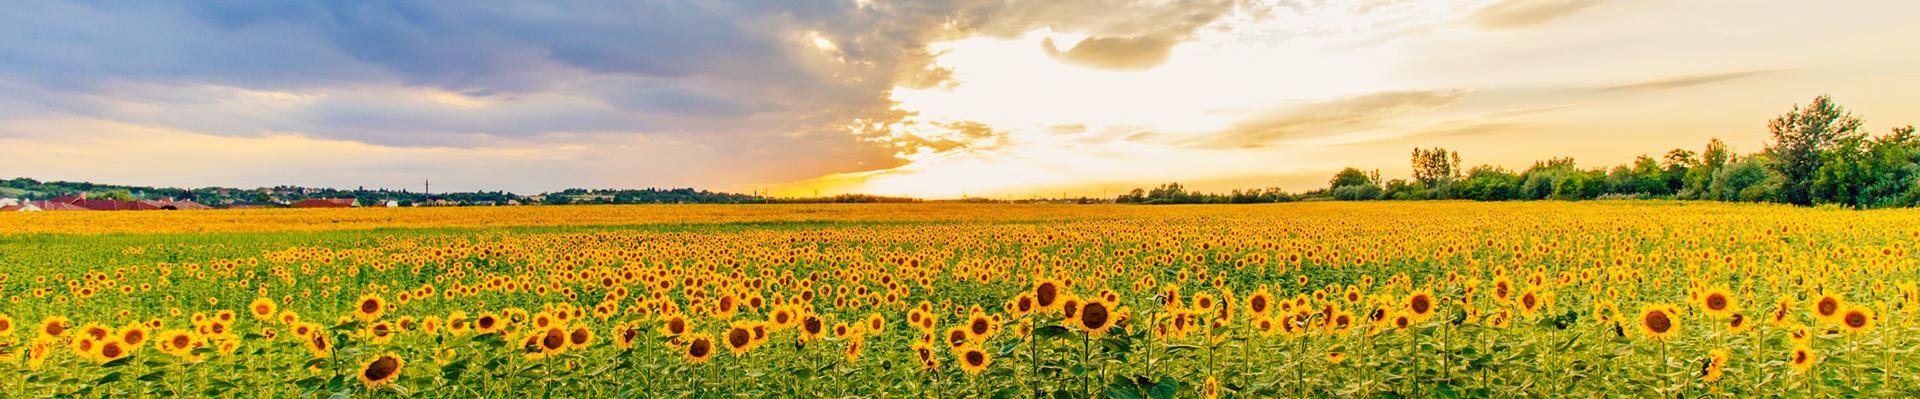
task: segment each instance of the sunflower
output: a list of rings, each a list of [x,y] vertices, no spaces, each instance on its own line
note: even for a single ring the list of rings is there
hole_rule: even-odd
[[[333,346],[327,334],[323,331],[315,331],[303,340],[303,344],[315,358],[329,358],[332,356]]]
[[[1648,305],[1643,308],[1638,319],[1638,324],[1642,333],[1652,340],[1665,340],[1674,336],[1680,328],[1677,315],[1670,305]]]
[[[1873,328],[1875,319],[1874,311],[1863,306],[1854,305],[1856,306],[1848,306],[1845,310],[1841,311],[1838,318],[1841,326],[1848,332],[1852,334],[1860,334],[1869,331]]]
[[[1816,299],[1813,305],[1814,315],[1818,320],[1832,324],[1837,324],[1841,312],[1845,307],[1844,301],[1837,296],[1832,294],[1823,294]]]
[[[368,326],[366,330],[366,335],[371,338],[370,341],[376,344],[385,344],[391,342],[397,332],[389,322],[381,321]]]
[[[1773,309],[1769,314],[1769,322],[1776,327],[1785,327],[1793,324],[1792,316],[1792,309],[1796,307],[1795,300],[1791,297],[1784,297],[1774,305]]]
[[[576,325],[567,335],[567,342],[569,347],[573,349],[584,349],[591,345],[594,337],[592,331],[584,325]]]
[[[485,335],[500,331],[503,324],[501,317],[490,312],[486,313],[482,313],[473,320],[474,332],[479,335]]]
[[[664,318],[661,329],[662,334],[666,336],[682,336],[686,334],[690,331],[690,324],[687,318],[681,315],[672,315]],[[536,318],[536,324],[538,319]]]
[[[1201,389],[1203,397],[1207,399],[1214,399],[1218,398],[1220,391],[1220,385],[1219,381],[1215,376],[1209,375],[1204,381]]]
[[[568,348],[569,337],[565,330],[558,327],[550,327],[540,332],[539,344],[543,354],[552,355],[560,353]]]
[[[801,330],[801,334],[800,338],[802,342],[807,342],[821,338],[825,332],[825,326],[824,321],[817,316],[809,314],[803,317],[800,322]]]
[[[1714,317],[1726,317],[1733,312],[1738,310],[1738,304],[1734,298],[1733,294],[1723,287],[1714,287],[1706,290],[1699,296],[1698,305],[1708,315]]]
[[[276,314],[276,305],[272,300],[262,297],[254,300],[248,307],[249,312],[256,320],[267,321],[271,320]]]
[[[1033,299],[1038,308],[1042,310],[1057,310],[1061,302],[1064,285],[1061,281],[1050,279],[1046,279],[1037,283],[1033,291]]]
[[[992,320],[983,313],[975,310],[969,317],[965,326],[968,339],[977,342],[985,341],[990,336],[997,330]]]
[[[1270,314],[1273,303],[1272,295],[1265,288],[1261,288],[1254,291],[1248,296],[1247,303],[1247,308],[1250,313],[1255,319],[1264,318]]]
[[[1192,304],[1193,310],[1202,313],[1210,313],[1214,311],[1214,307],[1217,303],[1213,295],[1205,292],[1201,292],[1193,295]]]
[[[1530,287],[1521,292],[1516,301],[1522,316],[1532,318],[1539,315],[1548,305],[1549,301],[1541,291],[1534,287]]]
[[[735,323],[723,336],[723,340],[732,355],[738,356],[742,355],[750,350],[755,341],[752,331],[744,325],[740,323]]]
[[[954,351],[957,360],[960,361],[961,367],[967,374],[977,375],[985,371],[992,361],[991,357],[987,352],[976,346],[972,345],[964,345]]]
[[[1431,293],[1425,290],[1421,290],[1413,293],[1408,296],[1405,302],[1407,312],[1415,321],[1423,321],[1428,319],[1434,314],[1435,308],[1434,298]]]
[[[405,364],[404,360],[390,353],[377,356],[363,364],[356,376],[368,389],[383,387],[392,384],[397,378]]]
[[[366,294],[358,298],[353,309],[353,316],[362,321],[371,321],[379,318],[385,312],[385,300],[378,296],[373,294]]]
[[[694,333],[685,336],[688,343],[684,349],[683,353],[686,360],[692,364],[701,364],[709,360],[715,352],[715,347],[711,338],[704,334]]]
[[[641,329],[634,325],[635,324],[630,322],[617,325],[614,331],[615,343],[616,347],[623,351],[630,350],[641,333]]]
[[[1740,334],[1749,331],[1753,328],[1753,323],[1750,318],[1741,313],[1731,313],[1729,317],[1728,326],[1728,332],[1735,334]]]
[[[886,323],[885,318],[877,313],[869,315],[866,321],[866,331],[875,334],[879,334],[885,332]]]
[[[106,339],[112,334],[112,330],[98,323],[88,323],[79,329],[84,336],[97,341]]]
[[[921,370],[926,371],[934,371],[938,369],[939,363],[937,353],[933,345],[923,341],[924,342],[916,342],[911,346],[919,362]]]
[[[1346,355],[1342,352],[1336,351],[1331,351],[1326,354],[1326,361],[1330,364],[1338,364],[1342,363],[1346,359]]]
[[[97,351],[94,355],[94,360],[104,363],[126,357],[129,353],[129,349],[122,343],[111,339],[97,344]]]
[[[1703,362],[1701,378],[1703,382],[1710,383],[1716,382],[1724,376],[1726,367],[1729,360],[1729,355],[1727,350],[1722,348],[1715,348],[1709,352],[1709,357]]]
[[[145,325],[135,322],[122,327],[115,335],[119,341],[124,344],[130,349],[137,349],[146,343],[150,333]]]
[[[956,326],[948,329],[945,333],[946,342],[951,349],[956,349],[962,347],[970,341],[970,336],[966,328]]]
[[[1107,330],[1113,326],[1112,304],[1104,301],[1092,301],[1082,304],[1077,316],[1073,321],[1074,326],[1079,327],[1092,337],[1099,337],[1105,334]]]
[[[1789,365],[1795,372],[1804,373],[1810,371],[1814,364],[1818,362],[1818,354],[1812,349],[1805,345],[1798,345],[1791,351],[1789,359]]]
[[[847,361],[851,363],[857,361],[861,354],[864,347],[864,338],[856,337],[847,341],[847,345],[844,349],[844,354]]]
[[[0,337],[10,336],[13,332],[15,323],[11,316],[4,314],[0,314]]]

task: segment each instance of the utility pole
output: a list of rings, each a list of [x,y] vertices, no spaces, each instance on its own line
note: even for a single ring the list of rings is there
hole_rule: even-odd
[[[431,184],[430,178],[425,180],[425,185],[424,192],[427,197],[431,198]]]

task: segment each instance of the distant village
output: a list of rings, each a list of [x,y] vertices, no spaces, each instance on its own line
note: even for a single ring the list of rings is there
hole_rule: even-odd
[[[243,202],[237,201],[213,205],[202,204],[191,200],[168,198],[159,199],[125,200],[106,198],[89,198],[86,193],[67,195],[45,200],[26,200],[15,198],[0,198],[0,212],[73,211],[127,211],[184,210],[245,209],[280,208],[346,208],[367,206],[384,207],[399,207],[400,203],[394,200],[376,201],[366,204],[352,198],[313,198],[282,202]],[[502,204],[487,202],[476,204],[451,202],[444,200],[435,200],[427,203],[413,203],[408,206],[521,205],[518,200],[509,200]]]
[[[178,188],[108,185],[85,182],[43,181],[27,178],[0,179],[0,212],[77,211],[144,211],[290,208],[378,208],[605,204],[754,203],[839,203],[916,202],[920,199],[863,195],[842,195],[812,198],[778,198],[761,195],[714,192],[689,188],[603,189],[571,189],[534,195],[521,195],[503,191],[435,192],[383,189],[343,189],[282,186],[247,189],[212,187],[188,189]]]

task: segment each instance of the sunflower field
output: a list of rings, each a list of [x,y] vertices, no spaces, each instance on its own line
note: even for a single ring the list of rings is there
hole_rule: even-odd
[[[1600,201],[1505,203],[1310,203],[1228,206],[890,204],[886,205],[699,205],[0,214],[0,398],[688,397],[1132,398],[1299,397],[1920,397],[1919,211],[1859,211],[1713,203]]]

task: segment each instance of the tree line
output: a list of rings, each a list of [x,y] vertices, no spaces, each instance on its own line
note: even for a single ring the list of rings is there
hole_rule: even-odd
[[[1295,194],[1269,189],[1210,194],[1189,192],[1175,182],[1150,190],[1136,189],[1115,199],[1120,203],[1237,203],[1312,200],[1564,200],[1649,198],[1780,203],[1800,205],[1832,205],[1856,208],[1912,207],[1920,204],[1920,138],[1911,124],[1876,136],[1863,128],[1863,121],[1825,95],[1799,107],[1768,121],[1769,144],[1752,155],[1735,153],[1721,139],[1712,139],[1701,150],[1673,149],[1659,156],[1643,155],[1628,163],[1610,167],[1582,168],[1570,157],[1544,159],[1519,172],[1491,164],[1462,168],[1460,153],[1443,148],[1415,148],[1410,155],[1412,179],[1382,180],[1378,172],[1349,167],[1337,172],[1325,188]]]

